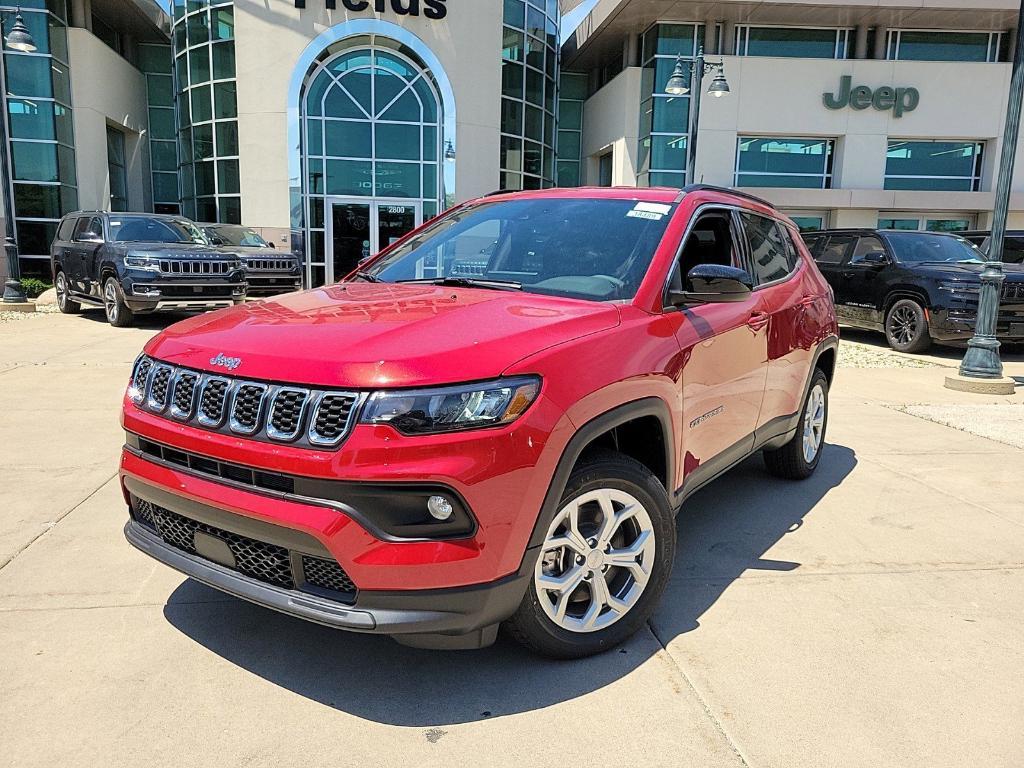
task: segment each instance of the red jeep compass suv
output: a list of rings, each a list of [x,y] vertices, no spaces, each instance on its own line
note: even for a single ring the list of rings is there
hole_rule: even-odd
[[[696,186],[674,189],[573,189],[495,195],[459,206],[394,244],[339,284],[185,320],[152,339],[135,365],[122,412],[126,438],[120,475],[130,514],[125,535],[140,550],[208,585],[264,606],[332,627],[385,634],[420,647],[469,648],[493,643],[499,624],[538,653],[573,658],[608,649],[633,634],[652,612],[669,578],[675,550],[675,515],[688,495],[758,450],[772,473],[794,479],[810,476],[821,458],[838,337],[832,296],[792,223],[763,201],[728,190]]]

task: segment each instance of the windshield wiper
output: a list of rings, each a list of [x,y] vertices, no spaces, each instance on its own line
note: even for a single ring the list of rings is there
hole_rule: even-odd
[[[413,279],[396,281],[402,284],[427,284],[451,287],[467,287],[497,290],[520,291],[524,290],[522,284],[514,281],[497,280],[463,277],[451,276],[447,277]]]
[[[360,279],[367,282],[375,283],[379,283],[383,282],[380,278],[376,277],[376,276],[364,271],[358,271],[354,275],[355,279]]]

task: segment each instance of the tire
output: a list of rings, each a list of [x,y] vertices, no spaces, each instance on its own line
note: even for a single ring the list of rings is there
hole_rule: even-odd
[[[64,272],[61,270],[56,273],[54,281],[54,285],[57,301],[57,305],[60,312],[64,314],[79,314],[81,310],[81,304],[71,299],[69,293],[70,287]]]
[[[764,462],[770,473],[783,479],[802,480],[811,476],[819,463],[825,438],[828,418],[828,399],[829,385],[825,375],[820,369],[815,368],[807,396],[803,404],[796,434],[790,441],[779,449],[763,451]]]
[[[923,306],[913,299],[899,299],[890,306],[885,317],[885,333],[889,346],[895,351],[914,354],[926,351],[932,344],[927,318]]]
[[[107,320],[111,326],[120,328],[129,327],[134,323],[134,313],[125,303],[123,291],[116,277],[110,276],[104,281],[103,296],[104,306]]]
[[[660,599],[672,570],[676,543],[675,519],[665,489],[648,468],[631,458],[615,452],[603,452],[581,460],[571,474],[554,519],[549,525],[529,586],[519,607],[505,627],[520,644],[541,655],[562,659],[581,658],[605,651],[622,643],[643,626]],[[605,557],[616,557],[621,564],[605,563]],[[597,601],[592,590],[598,583],[606,585],[598,590]],[[605,517],[603,510],[610,508],[616,517]],[[622,514],[632,508],[627,518]],[[575,517],[575,528],[569,523]]]

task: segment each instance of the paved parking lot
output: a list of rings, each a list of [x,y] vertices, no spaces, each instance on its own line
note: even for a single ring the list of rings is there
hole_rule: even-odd
[[[111,330],[96,312],[81,317],[47,316],[0,323],[0,385],[5,407],[0,424],[0,734],[0,764],[20,766],[362,765],[406,766],[591,764],[614,766],[1019,766],[1024,748],[1024,449],[985,431],[984,423],[1021,425],[1024,397],[986,399],[942,390],[945,367],[956,366],[956,353],[911,360],[885,352],[871,334],[849,334],[834,392],[829,442],[817,475],[800,485],[770,479],[754,459],[689,501],[679,521],[680,548],[672,582],[650,626],[622,649],[586,661],[554,663],[533,657],[505,638],[489,650],[456,654],[412,650],[383,639],[334,632],[243,603],[185,579],[129,548],[120,532],[126,515],[115,475],[121,435],[116,415],[132,359],[160,323],[141,329]],[[1018,355],[1007,372],[1024,380],[1024,363]]]

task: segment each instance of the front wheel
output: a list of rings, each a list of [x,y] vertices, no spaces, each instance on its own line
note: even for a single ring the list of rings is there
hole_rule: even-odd
[[[104,281],[103,296],[106,317],[111,326],[124,328],[131,326],[134,318],[134,313],[126,304],[121,286],[116,278],[112,276]]]
[[[81,309],[80,303],[75,301],[70,298],[70,287],[64,271],[58,271],[55,277],[54,283],[57,305],[60,312],[64,314],[78,314]]]
[[[924,309],[918,302],[911,299],[900,299],[891,306],[885,316],[885,330],[887,341],[893,350],[905,353],[922,353],[931,346],[932,340],[929,332],[928,321]]]
[[[554,658],[580,658],[607,650],[630,638],[648,620],[664,589],[672,569],[676,540],[675,522],[664,487],[646,467],[624,454],[605,452],[580,462],[571,475],[558,510],[547,530],[526,595],[506,626],[516,640],[537,653]]]

